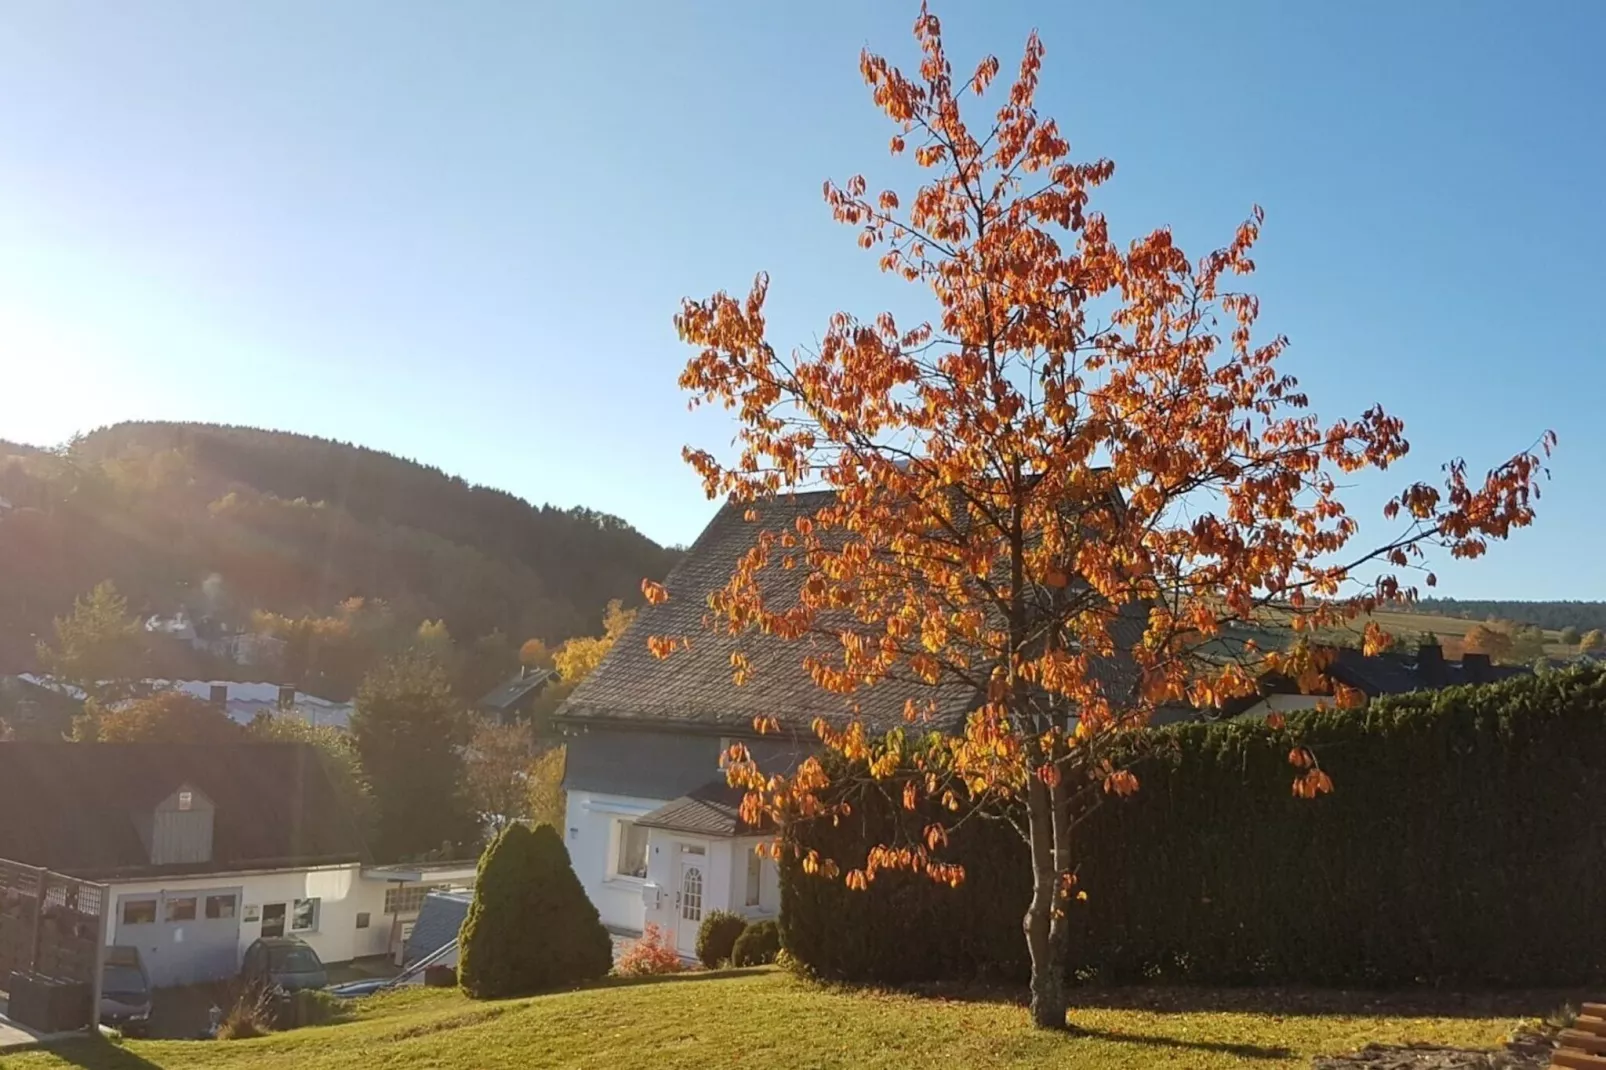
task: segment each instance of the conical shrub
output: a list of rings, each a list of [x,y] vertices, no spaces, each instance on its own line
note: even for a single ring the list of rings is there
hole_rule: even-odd
[[[479,863],[474,897],[460,934],[459,980],[466,993],[476,999],[506,998],[569,986],[604,976],[612,965],[611,940],[572,869],[570,857],[557,832],[547,824],[532,829],[518,822],[507,828],[485,851]]]

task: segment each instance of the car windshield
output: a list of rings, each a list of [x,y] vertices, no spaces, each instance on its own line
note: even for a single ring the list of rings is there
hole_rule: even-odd
[[[111,997],[136,996],[142,999],[147,995],[147,986],[144,978],[138,969],[129,966],[110,964],[104,968],[102,986],[104,994]]]
[[[310,948],[302,946],[272,948],[270,952],[270,968],[276,972],[302,973],[319,971],[323,968],[322,963]]]

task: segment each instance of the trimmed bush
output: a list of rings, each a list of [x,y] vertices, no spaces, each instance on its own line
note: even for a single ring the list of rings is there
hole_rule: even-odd
[[[715,910],[705,916],[699,928],[696,943],[696,953],[699,960],[706,968],[713,969],[731,960],[736,942],[748,926],[747,920],[739,914],[723,910]]]
[[[555,830],[547,824],[531,829],[520,822],[509,826],[483,853],[478,868],[474,897],[460,933],[459,981],[467,994],[476,999],[507,998],[576,984],[605,976],[612,965],[611,940],[573,871],[567,851]]]
[[[1606,980],[1606,917],[1598,890],[1606,857],[1606,674],[1596,668],[1383,698],[1360,710],[1293,714],[1282,731],[1257,723],[1184,724],[1149,733],[1151,756],[1137,767],[1142,789],[1128,800],[1110,799],[1075,831],[1079,887],[1089,898],[1068,904],[1072,977],[1116,982],[1161,979],[1213,984],[1576,986]],[[1031,892],[1025,846],[1002,821],[972,821],[955,832],[948,855],[966,866],[966,881],[955,890],[903,873],[883,872],[865,893],[805,874],[794,851],[781,853],[782,927],[786,948],[809,972],[827,979],[886,982],[983,979],[1022,980],[1028,972],[1020,921]],[[932,815],[903,813],[879,791],[859,791],[849,819],[791,827],[792,844],[843,860]],[[1312,801],[1293,798],[1288,752],[1294,739],[1315,749],[1336,790]]]
[[[771,919],[749,924],[735,943],[731,958],[733,965],[740,967],[758,966],[774,963],[781,948],[781,934],[777,923]]]

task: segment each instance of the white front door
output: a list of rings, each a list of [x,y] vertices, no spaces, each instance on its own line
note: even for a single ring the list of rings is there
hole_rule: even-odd
[[[706,856],[688,856],[682,858],[677,893],[676,949],[683,954],[689,956],[695,953],[697,935],[703,915],[706,865]]]

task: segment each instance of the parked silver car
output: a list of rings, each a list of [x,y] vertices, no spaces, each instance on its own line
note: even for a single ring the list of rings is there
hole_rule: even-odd
[[[148,1032],[152,1001],[149,978],[136,947],[119,945],[108,948],[103,966],[99,1011],[101,1023],[117,1028],[127,1035],[143,1035]]]

